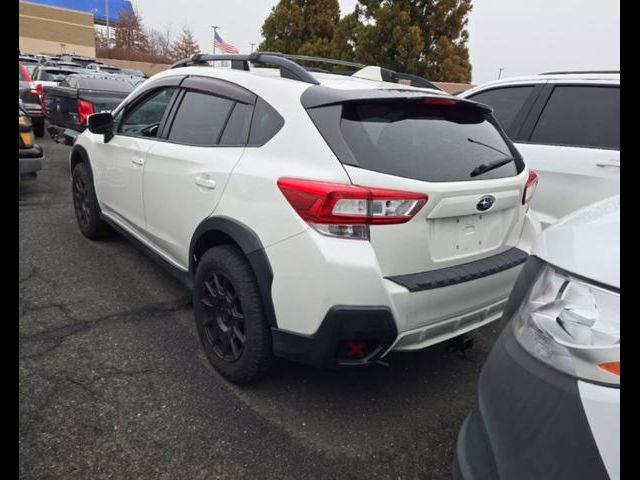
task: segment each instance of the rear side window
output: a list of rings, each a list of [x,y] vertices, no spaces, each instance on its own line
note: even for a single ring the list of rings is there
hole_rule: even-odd
[[[235,105],[223,132],[219,143],[222,145],[245,145],[247,142],[247,135],[249,127],[249,122],[251,118],[251,108],[249,105],[237,102]]]
[[[391,175],[433,182],[481,180],[518,175],[519,159],[472,178],[469,174],[480,164],[513,156],[507,141],[484,111],[468,105],[428,105],[414,101],[386,101],[365,103],[344,104],[340,127],[343,136],[359,167]]]
[[[192,91],[187,91],[177,111],[168,137],[169,141],[193,145],[210,146],[217,144],[234,105],[234,101],[208,94]]]
[[[19,65],[19,81],[27,81],[27,79],[24,73],[22,67],[21,69]]]
[[[268,141],[281,129],[284,124],[284,119],[270,105],[260,98],[258,98],[254,109],[249,138],[249,145],[255,146],[259,146],[264,144]]]
[[[530,142],[537,143],[585,147],[619,149],[620,141],[620,96],[619,87],[575,86],[556,86],[553,91],[530,137]]]
[[[493,107],[494,111],[494,115],[505,130],[509,132],[517,115],[522,108],[525,102],[535,87],[533,85],[529,86],[500,88],[482,92],[467,98]]]

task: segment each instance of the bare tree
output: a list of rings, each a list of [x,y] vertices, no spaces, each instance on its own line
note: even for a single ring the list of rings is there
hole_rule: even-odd
[[[128,11],[124,11],[119,14],[116,30],[115,43],[115,48],[128,49],[136,52],[147,53],[151,50],[149,40],[142,26],[142,20],[140,16]]]
[[[149,40],[151,53],[157,56],[168,58],[170,53],[171,45],[171,25],[166,25],[163,31],[151,28],[147,30],[146,34]]]
[[[190,29],[185,25],[179,37],[171,46],[170,57],[174,60],[178,60],[183,59],[200,52],[200,49],[198,44],[194,38]]]

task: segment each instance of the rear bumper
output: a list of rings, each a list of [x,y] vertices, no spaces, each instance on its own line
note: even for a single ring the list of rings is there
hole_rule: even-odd
[[[274,348],[277,355],[312,364],[331,364],[327,348],[335,353],[336,345],[345,339],[336,328],[325,326],[337,304],[350,311],[349,318],[360,317],[357,321],[359,332],[379,330],[369,312],[384,310],[389,324],[393,323],[393,337],[391,341],[378,342],[387,348],[370,361],[386,356],[391,350],[407,351],[421,349],[472,330],[500,318],[507,299],[521,269],[520,261],[528,254],[520,252],[518,261],[513,261],[505,269],[497,268],[502,262],[494,262],[495,269],[488,269],[481,278],[473,274],[467,278],[445,286],[436,285],[426,290],[415,291],[382,276],[373,246],[368,242],[325,237],[311,229],[264,249],[273,270],[272,297],[278,329],[274,331]]]
[[[44,154],[42,148],[35,144],[32,148],[19,149],[19,170],[20,176],[32,176],[42,168],[42,162],[44,159]]]
[[[30,105],[32,104],[24,104],[25,109],[31,119],[44,119],[44,114],[41,107],[35,107]]]
[[[512,333],[511,323],[507,325],[483,368],[480,378],[477,404],[463,424],[459,433],[454,461],[454,478],[467,480],[491,478],[502,479],[564,479],[568,478],[593,479],[616,478],[606,468],[600,455],[584,410],[577,380],[550,368],[532,357],[520,347]]]
[[[50,124],[47,129],[51,138],[57,143],[60,143],[69,146],[73,146],[80,132],[62,127]]]
[[[274,353],[280,357],[318,367],[355,366],[372,365],[386,352],[397,336],[397,329],[390,311],[387,307],[348,307],[338,306],[330,309],[317,331],[312,335],[304,335],[273,328],[272,333]]]

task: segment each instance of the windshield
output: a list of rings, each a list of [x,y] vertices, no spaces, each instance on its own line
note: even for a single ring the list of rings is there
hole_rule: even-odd
[[[34,63],[35,64],[24,64],[25,69],[26,69],[30,76],[31,74],[32,76],[33,71],[37,68],[38,64]]]
[[[483,111],[465,104],[447,105],[429,104],[413,101],[379,101],[344,105],[340,127],[344,138],[358,163],[359,167],[387,174],[433,182],[465,181],[513,176],[518,174],[517,164],[510,162],[489,171],[478,177],[471,177],[470,172],[480,164],[494,161],[513,155],[505,139]]]

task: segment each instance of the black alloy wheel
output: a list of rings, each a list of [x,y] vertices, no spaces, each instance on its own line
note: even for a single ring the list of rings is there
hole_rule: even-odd
[[[209,279],[204,282],[207,295],[200,299],[210,316],[203,324],[207,340],[216,355],[221,359],[228,362],[234,362],[238,360],[243,352],[246,340],[245,325],[245,320],[236,290],[230,280],[222,274],[213,272]]]
[[[199,259],[196,269],[192,294],[195,321],[204,352],[208,360],[215,370],[228,380],[237,384],[248,384],[263,378],[270,369],[273,362],[271,328],[266,318],[260,293],[254,273],[245,255],[237,247],[230,245],[218,245],[207,250]]]
[[[76,175],[73,181],[73,192],[74,206],[77,220],[81,228],[89,227],[91,214],[90,205],[90,199],[88,190],[82,175]]]
[[[100,210],[88,166],[83,161],[74,167],[72,175],[72,195],[75,213],[79,230],[86,237],[93,240],[97,240],[108,236],[113,232],[108,226],[100,217]]]

